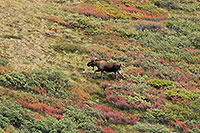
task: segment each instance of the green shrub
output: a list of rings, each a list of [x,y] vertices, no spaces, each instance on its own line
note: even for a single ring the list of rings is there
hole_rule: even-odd
[[[0,114],[0,128],[5,129],[9,127],[9,124],[10,122],[8,118],[3,116],[4,115]]]
[[[122,62],[120,61],[124,62],[122,61],[127,61],[128,59],[128,57],[123,55],[121,55],[113,54],[112,57],[113,60],[116,60]]]
[[[136,60],[136,62],[140,62],[141,63],[141,67],[145,70],[153,70],[157,69],[162,70],[160,69],[164,67],[164,65],[159,62],[159,61],[154,58],[150,57],[146,57],[142,62],[140,60]]]
[[[200,71],[200,66],[199,68],[197,64],[191,64],[189,67],[189,71],[193,73],[194,74],[199,74],[199,73]],[[200,75],[199,75],[199,79],[200,79]]]
[[[168,34],[170,33],[165,33],[165,31],[162,32],[164,33],[155,32],[155,33],[148,30],[141,31],[141,29],[134,38],[138,41],[139,41],[142,46],[151,48],[154,51],[163,51],[172,53],[176,52],[177,47],[185,47],[189,45],[188,42],[186,44],[185,40],[181,40],[180,38],[173,35]]]
[[[199,92],[194,90],[194,91],[183,89],[185,88],[174,88],[170,90],[166,90],[165,93],[168,97],[168,99],[175,97],[180,98],[184,100],[186,99],[189,100],[195,100],[200,96]]]
[[[87,106],[87,107],[80,109],[76,108],[76,106],[72,107],[74,106],[69,106],[66,108],[66,112],[63,114],[69,119],[72,121],[76,121],[76,125],[78,129],[86,130],[91,131],[97,131],[96,126],[97,122],[97,118],[100,119],[102,118],[101,114],[98,111]]]
[[[167,107],[163,110],[154,109],[150,110],[144,114],[143,118],[149,122],[154,123],[155,123],[159,122],[168,124],[167,123],[173,120],[185,121],[186,120],[199,120],[200,112],[199,108],[200,104],[199,102],[200,100],[199,95],[199,91],[187,91],[182,88],[183,89],[176,89],[168,90],[167,89],[166,94],[170,100],[166,106]]]
[[[80,128],[83,131],[92,132],[96,132],[102,130],[97,128],[96,127],[97,123],[97,119],[96,117],[100,118],[101,117],[99,112],[93,109],[88,107],[80,109],[77,108],[72,106],[67,106],[63,114],[63,118],[59,120],[54,117],[50,116],[46,117],[48,118],[43,118],[39,120],[38,119],[34,119],[34,121],[27,121],[22,125],[21,130],[23,132],[76,132],[78,133]]]
[[[0,132],[2,133],[6,132],[1,128],[0,127]]]
[[[178,120],[178,121],[193,120],[199,120],[200,118],[200,112],[199,108],[200,104],[199,91],[189,91],[184,93],[184,89],[182,92],[180,88],[178,92],[172,92],[175,90],[170,90],[165,93],[172,98],[169,100],[167,105],[166,103],[166,108],[162,110],[156,109],[149,110],[149,111],[144,114],[143,118],[149,122],[154,123],[163,123],[167,124],[168,122]]]
[[[184,10],[190,12],[195,11],[196,9],[194,6],[188,5],[189,4],[185,2],[187,1],[180,0],[154,0],[152,1],[156,6],[169,9],[177,9]]]
[[[13,88],[25,91],[29,91],[34,92],[34,87],[40,88],[44,88],[49,94],[49,95],[53,95],[57,97],[63,96],[67,96],[68,92],[67,93],[68,89],[67,88],[69,87],[68,83],[68,79],[65,75],[65,74],[59,71],[52,71],[52,72],[45,70],[35,70],[31,72],[31,73],[23,71],[24,72],[17,72],[13,71],[8,73],[1,74],[0,77],[0,85],[2,85],[6,87],[13,87]]]
[[[175,16],[173,16],[169,19],[171,20],[168,20],[166,25],[169,29],[173,29],[174,30],[180,35],[188,35],[194,32],[199,32],[200,30],[200,28],[198,24],[198,20],[197,22],[195,21],[191,21],[193,20],[187,19],[178,18]]]
[[[177,54],[173,53],[165,53],[163,52],[159,54],[159,57],[165,60],[172,62],[180,61],[181,59]]]
[[[155,125],[142,123],[138,122],[138,124],[137,122],[135,126],[134,124],[134,129],[141,132],[145,132],[156,133],[168,133],[170,132],[166,129],[165,129],[163,125],[158,125],[160,124]]]
[[[175,82],[163,79],[153,79],[148,81],[147,80],[147,84],[148,84],[158,89],[161,89],[167,87],[175,86],[177,84]]]
[[[189,58],[187,55],[191,55],[190,53],[184,54],[188,51],[180,51],[179,48],[184,48],[189,47],[194,48],[199,48],[200,40],[200,33],[199,35],[200,28],[198,25],[198,21],[194,21],[187,19],[182,19],[175,17],[174,19],[172,16],[172,20],[168,20],[167,25],[168,29],[159,30],[155,33],[154,30],[147,28],[139,28],[137,31],[133,26],[127,25],[123,26],[113,26],[113,31],[114,31],[121,36],[126,38],[131,41],[135,41],[139,42],[141,46],[150,48],[153,51],[157,52],[161,51],[165,51],[165,53],[173,53],[182,59]]]
[[[19,132],[72,132],[76,132],[78,133],[79,131],[80,130],[88,132],[99,132],[103,129],[100,129],[102,128],[95,126],[98,125],[97,119],[101,121],[105,121],[106,122],[98,111],[88,106],[81,107],[81,109],[79,109],[80,107],[75,105],[71,106],[67,106],[63,108],[63,112],[61,113],[62,117],[59,119],[55,116],[48,116],[50,115],[42,116],[43,114],[33,113],[33,112],[29,110],[24,108],[19,104],[15,102],[11,101],[10,101],[0,105],[0,130],[2,127],[2,130],[9,129],[13,127],[17,128]],[[35,115],[39,115],[42,117],[35,117]]]
[[[165,118],[166,116],[169,120],[170,121],[175,120],[184,121],[188,119],[189,120],[198,120],[200,119],[199,114],[199,113],[195,111],[197,109],[191,109],[191,107],[189,106],[194,106],[194,105],[187,106],[182,104],[182,103],[177,102],[175,103],[168,103],[165,110],[164,109],[165,114]]]
[[[53,132],[57,133],[58,132],[68,132],[66,131],[76,132],[78,133],[78,129],[76,129],[76,124],[75,124],[69,119],[65,119],[65,118],[61,120],[56,119],[55,117],[50,117],[50,116],[46,118],[45,118],[38,120],[40,119],[36,119],[32,122],[33,121],[28,121],[25,123],[24,124],[21,128],[21,132],[36,132],[34,133],[39,132]]]
[[[200,47],[200,31],[195,31],[187,35],[187,39],[188,37],[191,43],[193,47],[194,45],[194,47],[199,49]]]
[[[7,132],[14,133],[19,133],[17,129],[11,125],[7,128],[6,129],[6,130],[1,129],[0,127],[0,133],[5,133],[5,131]]]
[[[159,30],[163,29],[163,27],[157,24],[153,23],[146,23],[144,24],[140,24],[136,25],[136,29],[138,30],[142,30],[142,31],[146,30],[146,29],[151,31],[154,32],[161,31]]]
[[[70,24],[74,27],[79,28],[85,32],[91,35],[101,34],[105,32],[102,29],[102,28],[105,24],[105,23],[101,18],[97,18],[90,16],[86,16],[75,14],[71,14],[73,15],[69,15],[71,16],[67,18],[68,20],[66,21],[70,21]]]
[[[144,113],[143,118],[144,119],[148,121],[146,122],[155,123],[162,123],[166,124],[170,121],[169,120],[164,111],[165,110],[159,109],[150,109],[152,110],[148,110],[148,111]]]
[[[4,58],[0,58],[0,65],[5,66],[10,62],[8,60]]]
[[[177,0],[153,0],[153,2],[156,6],[170,9],[180,9],[179,5],[179,1]]]
[[[22,38],[22,36],[9,35],[4,35],[1,37],[9,39],[14,38],[12,39],[17,39],[21,40]]]
[[[23,123],[28,120],[31,120],[32,118],[31,114],[30,116],[30,111],[26,110],[28,109],[23,109],[19,104],[14,102],[14,103],[10,101],[6,102],[5,104],[1,104],[0,109],[0,128],[4,128],[4,129],[11,125],[17,128],[20,128]]]
[[[168,95],[168,99],[172,100],[172,101],[168,103],[164,112],[165,112],[167,117],[172,120],[174,120],[185,121],[186,119],[189,120],[199,120],[200,118],[200,108],[199,110],[200,102],[200,92],[197,90],[192,91],[181,88],[182,89],[177,89],[167,90],[166,93],[167,97]]]

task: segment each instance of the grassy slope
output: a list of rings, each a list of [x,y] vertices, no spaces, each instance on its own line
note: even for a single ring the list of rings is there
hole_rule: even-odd
[[[158,21],[150,20],[142,13],[132,14],[132,19],[126,17],[127,11],[118,16],[118,12],[111,8],[110,10],[106,9],[103,15],[93,17],[89,16],[90,23],[80,25],[76,22],[83,23],[79,20],[88,21],[86,16],[71,12],[86,12],[93,15],[98,8],[92,12],[90,11],[95,9],[83,10],[79,2],[69,3],[71,2],[60,3],[38,0],[2,0],[0,4],[0,57],[8,60],[10,64],[1,66],[1,76],[10,71],[26,71],[30,73],[33,70],[47,69],[58,70],[64,73],[69,80],[68,85],[67,94],[61,97],[62,89],[57,96],[47,88],[48,94],[44,94],[39,90],[30,91],[22,88],[27,88],[22,85],[17,86],[13,81],[10,85],[5,85],[1,77],[1,86],[2,91],[0,100],[3,106],[8,107],[7,102],[18,101],[23,107],[22,112],[26,112],[25,108],[32,112],[33,116],[33,122],[38,117],[55,116],[39,109],[46,106],[46,110],[55,109],[61,109],[53,105],[53,102],[58,103],[63,102],[62,109],[66,110],[68,107],[67,103],[73,101],[83,101],[83,103],[102,105],[115,108],[115,109],[124,113],[137,114],[140,118],[140,123],[132,129],[134,124],[114,123],[109,117],[104,124],[97,123],[91,120],[95,125],[110,127],[117,131],[124,132],[136,130],[141,131],[166,131],[173,130],[173,125],[179,124],[189,119],[193,119],[198,113],[190,117],[183,113],[194,113],[190,111],[198,111],[198,104],[196,108],[195,103],[199,101],[199,72],[200,68],[199,63],[199,41],[195,45],[190,47],[189,52],[178,54],[177,50],[179,47],[172,41],[170,42],[175,49],[171,48],[167,45],[164,46],[162,41],[156,42],[158,47],[149,46],[145,41],[151,39],[151,37],[140,40],[140,37],[144,37],[145,33],[143,34],[135,31],[134,28],[143,25],[148,24],[157,26],[160,34],[167,32],[171,35],[182,37],[175,34],[174,30],[171,30],[166,27],[167,21],[175,18],[163,19]],[[109,99],[110,93],[115,96],[122,96],[126,98],[131,98],[127,101],[135,100],[134,97],[126,96],[134,92],[141,103],[146,99],[142,97],[147,93],[130,90],[129,89],[134,87],[138,89],[143,88],[147,89],[151,86],[162,91],[148,92],[153,94],[153,99],[159,99],[159,95],[153,93],[167,94],[166,99],[160,99],[166,102],[166,112],[162,112],[157,116],[153,107],[149,107],[150,111],[138,106],[137,108],[127,105],[128,111],[122,100],[118,99],[122,106],[118,105]],[[120,62],[123,66],[122,71],[127,78],[118,82],[112,82],[113,78],[111,74],[104,74],[104,80],[91,78],[92,70],[85,65],[88,63],[90,54],[100,57],[107,58],[108,60]],[[143,9],[157,19],[164,14],[175,15],[186,18],[192,15],[195,19],[199,17],[199,2],[195,1],[192,3],[186,3],[188,7],[184,10],[174,9],[170,10],[162,7],[156,9],[161,10],[157,16],[153,16],[156,11],[147,6]],[[62,49],[66,44],[77,45],[90,52],[88,53],[70,52],[70,47],[64,53]],[[2,118],[9,117],[3,114],[0,120],[8,124],[8,126],[0,125],[3,130],[14,130],[13,125],[16,129],[24,129],[15,123],[7,122]],[[128,94],[111,90],[120,86],[122,88],[129,83]],[[26,100],[33,104],[35,103],[26,99],[37,99],[38,110],[29,105],[23,104]],[[188,100],[191,102],[185,104],[195,104],[188,108],[193,108],[191,110],[180,104]],[[111,19],[107,20],[98,19],[104,15],[109,12]],[[103,82],[115,87],[105,87],[107,94],[103,91],[102,84]],[[53,16],[71,23],[69,24],[60,24],[64,21],[48,17]],[[90,128],[76,126],[76,128],[86,131],[90,131]],[[179,131],[187,131],[189,128],[179,126]],[[158,123],[165,126],[160,129],[155,128]],[[195,8],[195,12],[188,12],[190,6]],[[100,1],[100,7],[109,3]],[[176,114],[179,107],[183,115]],[[63,112],[62,117],[72,118]],[[87,116],[87,110],[80,113],[82,115]],[[178,122],[170,125],[170,121],[174,121],[178,119]],[[198,126],[196,130],[199,128],[199,120],[194,119]],[[181,55],[189,53],[189,58]],[[147,99],[144,106],[148,106],[149,102]],[[176,87],[169,80],[177,83]],[[149,125],[142,125],[142,123],[152,123]],[[83,118],[79,118],[87,123],[88,121]],[[97,131],[96,127],[91,130]],[[183,49],[189,46],[182,46]],[[54,121],[52,118],[47,121]],[[139,3],[137,7],[142,7]],[[180,77],[185,75],[185,79]],[[35,129],[40,129],[36,125]],[[94,26],[105,25],[100,27]],[[196,30],[199,34],[199,29]],[[114,17],[119,19],[112,19]],[[187,43],[183,42],[181,45]],[[46,131],[45,129],[40,131]]]

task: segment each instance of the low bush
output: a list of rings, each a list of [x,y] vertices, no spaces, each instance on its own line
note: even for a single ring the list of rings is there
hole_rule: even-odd
[[[114,83],[111,82],[107,84],[101,85],[105,87],[106,98],[110,104],[112,104],[120,108],[121,109],[129,110],[132,109],[145,110],[158,108],[156,109],[164,109],[166,104],[165,93],[164,95],[163,90],[158,90],[154,88],[152,88],[147,85],[143,83],[139,83],[138,85],[134,83],[130,83],[123,81],[122,82]]]
[[[182,100],[178,98],[173,98],[173,102],[168,104],[167,103],[166,110],[163,112],[165,112],[167,117],[168,117],[169,120],[176,120],[183,121],[187,119],[188,120],[199,120],[200,118],[200,113],[199,113],[200,111],[198,107],[199,105],[200,107],[199,100],[200,102],[200,98],[193,100],[189,101],[185,100]]]
[[[75,12],[86,15],[87,16],[92,16],[99,17],[103,19],[110,19],[108,18],[115,19],[126,19],[124,20],[131,19],[147,19],[154,20],[161,19],[165,19],[168,17],[167,13],[160,10],[155,6],[153,5],[151,1],[148,0],[144,2],[142,1],[134,1],[127,0],[126,2],[122,1],[113,1],[107,0],[105,1],[101,1],[89,3],[80,4],[80,5],[74,7],[72,11]]]
[[[152,86],[153,87],[157,88],[158,89],[162,89],[166,87],[176,86],[175,85],[177,84],[175,82],[163,79],[153,79],[146,82],[146,83]]]
[[[5,130],[6,129],[9,127],[10,120],[6,117],[4,117],[1,113],[0,116],[0,127]],[[1,108],[1,110],[2,110],[2,109]]]
[[[169,9],[175,9],[184,10],[190,12],[194,11],[197,9],[193,6],[188,5],[189,2],[187,0],[187,2],[183,0],[154,0],[152,1],[156,6]]]
[[[175,16],[171,16],[173,17],[170,17],[166,24],[167,28],[175,30],[178,33],[176,34],[182,35],[186,35],[191,34],[191,33],[200,31],[200,26],[198,25],[198,21],[193,21],[189,19],[179,18]]]
[[[167,124],[168,122],[172,121],[176,121],[176,120],[180,121],[189,120],[197,120],[197,122],[200,118],[199,119],[200,113],[199,115],[200,110],[199,110],[198,106],[200,106],[199,102],[200,100],[199,95],[199,91],[197,90],[192,90],[194,91],[183,89],[184,88],[179,89],[175,89],[177,88],[170,90],[166,90],[165,92],[167,96],[166,98],[168,99],[166,106],[167,107],[163,110],[157,109],[153,109],[149,110],[145,113],[143,117],[149,122],[153,123],[157,123],[158,122]]]
[[[73,9],[73,12],[78,12],[76,13],[87,15],[85,16],[90,16],[99,17],[103,19],[108,19],[109,16],[105,13],[101,11],[100,12],[98,8],[100,8],[96,5],[90,4],[83,3],[85,4],[81,4],[77,6]]]
[[[91,107],[99,111],[109,123],[118,124],[129,124],[133,125],[137,123],[136,122],[140,119],[139,118],[137,115],[133,115],[126,113],[128,114],[124,114],[121,112],[116,111],[118,110],[113,109],[110,107],[103,106],[99,105],[101,106],[95,105],[91,105]]]
[[[198,71],[196,74],[190,73],[186,67],[186,69],[182,68],[185,66],[173,65],[169,61],[153,57],[149,56],[146,57],[144,59],[144,57],[136,59],[134,63],[134,66],[138,67],[138,66],[142,67],[148,76],[151,77],[159,79],[164,79],[162,82],[166,80],[174,82],[176,82],[178,86],[181,86],[186,88],[192,90],[198,89],[199,80],[198,79]],[[152,85],[154,84],[152,83],[151,83]]]
[[[69,21],[71,26],[78,29],[79,31],[83,31],[87,34],[91,35],[100,34],[104,33],[102,29],[104,27],[105,23],[102,19],[93,17],[91,16],[89,17],[81,15],[73,14],[71,16],[67,18],[67,21]]]
[[[199,93],[200,93],[198,90],[195,90],[191,91],[193,90],[189,90],[182,88],[172,88],[174,89],[166,90],[165,93],[166,94],[168,99],[172,100],[172,98],[177,97],[175,98],[180,98],[182,100],[187,100],[191,101],[193,100],[197,100],[200,95]]]
[[[179,2],[178,0],[153,0],[153,1],[156,6],[170,9],[180,9]]]
[[[26,109],[23,108],[18,104],[14,102],[13,104],[10,100],[9,102],[4,103],[6,104],[1,104],[0,109],[0,128],[6,129],[11,125],[15,127],[16,128],[21,128],[21,127],[24,123],[26,121],[31,120],[33,119],[31,115],[28,114],[32,113]]]
[[[163,110],[161,109],[152,109],[150,110],[149,110],[143,114],[142,119],[148,121],[146,122],[154,123],[158,123],[169,124],[167,123],[171,121],[169,119]]]
[[[0,58],[0,65],[5,66],[10,62],[8,60],[4,58]]]
[[[34,87],[41,88],[45,89],[48,94],[49,92],[49,95],[53,95],[56,97],[58,97],[67,96],[69,84],[68,83],[68,78],[62,72],[58,71],[52,71],[52,72],[45,70],[35,70],[31,72],[24,72],[26,71],[21,72],[17,72],[13,71],[12,72],[4,73],[0,75],[0,84],[6,87],[12,87],[13,89],[17,89],[25,91],[29,91],[34,92]],[[41,92],[37,92],[35,93],[39,93]]]
[[[162,28],[163,30],[163,27],[157,24],[153,23],[149,23],[145,24],[140,24],[136,25],[136,30],[140,30],[144,31],[145,30],[149,30],[153,32],[156,32],[161,30]]]
[[[81,131],[90,132],[112,131],[114,132],[111,128],[102,126],[106,121],[103,117],[97,110],[90,107],[86,105],[82,106],[79,106],[79,104],[74,104],[70,106],[65,106],[64,110],[65,111],[61,113],[63,118],[59,119],[55,116],[44,115],[43,113],[39,112],[40,113],[30,111],[30,110],[23,108],[22,106],[15,102],[6,102],[6,103],[0,105],[0,128],[5,131],[9,130],[10,126],[17,128],[19,132],[76,132],[78,133],[81,129]]]
[[[199,121],[191,120],[187,120],[183,122],[184,121],[180,121],[176,120],[177,121],[171,121],[170,124],[176,128],[174,129],[178,132],[187,132],[191,133],[195,132],[196,133],[200,132],[200,122]]]
[[[77,126],[73,121],[69,119],[65,119],[65,118],[61,120],[59,120],[53,117],[48,117],[46,118],[38,119],[34,119],[34,121],[29,121],[25,122],[21,129],[21,132],[68,132],[66,131],[70,132],[74,132],[78,133],[80,131],[77,128]]]
[[[148,124],[137,122],[135,126],[134,124],[134,129],[137,131],[144,132],[159,133],[169,133],[169,130],[165,129],[166,128],[162,125],[157,124],[157,125]]]
[[[130,25],[126,24],[123,26],[113,26],[113,31],[114,31],[121,36],[126,38],[130,40],[131,41],[135,41],[139,42],[141,46],[150,48],[153,51],[157,52],[161,51],[165,51],[165,53],[174,53],[179,56],[181,57],[179,58],[185,59],[183,51],[180,53],[179,49],[188,47],[193,48],[199,48],[199,40],[200,36],[199,31],[200,27],[198,26],[198,22],[194,22],[188,19],[189,20],[181,19],[176,20],[178,21],[171,19],[173,20],[168,20],[167,26],[168,28],[167,30],[162,29],[155,33],[155,29],[150,28],[146,27],[138,27],[137,29]]]

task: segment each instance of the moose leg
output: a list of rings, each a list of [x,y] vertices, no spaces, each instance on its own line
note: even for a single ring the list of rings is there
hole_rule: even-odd
[[[117,71],[118,74],[123,78],[124,78],[121,72],[119,71]]]
[[[95,73],[100,71],[102,71],[98,69],[96,70],[95,71],[93,75],[93,78],[95,78]]]
[[[115,78],[118,79],[118,75],[116,71],[115,74]]]
[[[101,80],[103,77],[103,71],[101,71]]]

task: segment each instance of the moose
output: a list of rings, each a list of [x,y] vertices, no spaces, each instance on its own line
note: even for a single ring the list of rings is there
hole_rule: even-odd
[[[120,73],[121,65],[120,63],[112,62],[107,62],[107,61],[103,59],[99,60],[98,59],[94,59],[90,61],[87,65],[89,67],[93,67],[93,71],[94,69],[95,65],[98,69],[94,71],[93,78],[95,78],[95,73],[101,71],[101,79],[102,79],[104,71],[107,72],[113,72],[115,73],[115,77],[116,79],[118,78],[118,74],[123,78],[124,78],[121,72]]]

